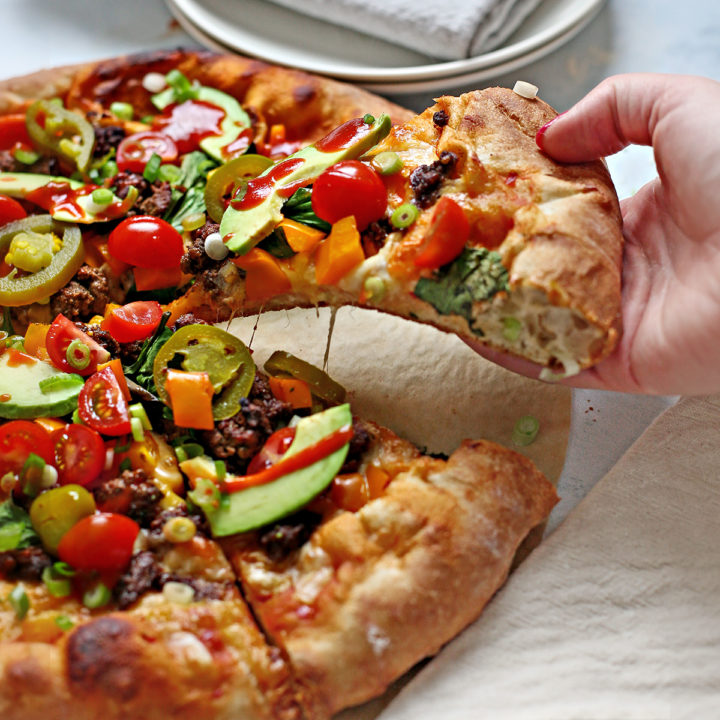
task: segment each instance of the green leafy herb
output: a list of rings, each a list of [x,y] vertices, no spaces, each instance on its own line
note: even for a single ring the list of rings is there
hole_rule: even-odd
[[[282,211],[284,216],[327,233],[331,230],[331,225],[325,221],[320,219],[313,211],[311,201],[312,191],[307,188],[300,188],[293,194],[283,206]]]
[[[27,512],[22,508],[14,504],[11,499],[0,504],[0,551],[20,549],[40,544],[40,538],[34,530]]]
[[[9,307],[3,307],[3,317],[2,326],[0,326],[0,332],[5,332],[9,337],[15,335],[11,319]]]
[[[153,363],[160,348],[172,335],[172,331],[166,325],[171,313],[165,312],[159,325],[154,334],[143,343],[140,353],[136,361],[130,365],[124,366],[125,375],[151,393],[156,393],[153,377]]]
[[[28,612],[30,607],[30,600],[22,584],[20,584],[13,588],[7,598],[7,600],[15,612],[17,619],[20,620],[24,619]]]
[[[162,218],[168,222],[180,232],[183,232],[182,220],[192,214],[206,211],[204,196],[204,191],[209,171],[217,164],[202,151],[193,151],[184,156],[177,179],[171,181],[172,195],[171,205]]]
[[[482,335],[482,329],[473,328],[472,307],[473,303],[490,299],[497,293],[508,289],[508,273],[498,253],[484,248],[466,248],[453,262],[441,268],[430,278],[420,278],[415,287],[414,292],[416,296],[429,303],[441,314],[456,314],[464,316],[475,333]]]
[[[282,228],[276,228],[274,231],[260,242],[257,247],[264,250],[277,258],[283,259],[293,257],[296,253],[288,243]]]
[[[72,629],[74,626],[74,622],[66,615],[59,615],[55,617],[55,623],[61,630],[66,631]]]

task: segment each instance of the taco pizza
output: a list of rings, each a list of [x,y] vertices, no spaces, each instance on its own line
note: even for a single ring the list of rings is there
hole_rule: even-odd
[[[278,347],[260,369],[249,346],[215,322],[267,308],[325,304],[361,304],[491,342],[523,355],[555,368],[595,362],[614,343],[619,239],[614,194],[600,165],[559,168],[528,146],[533,128],[551,113],[544,105],[500,90],[438,101],[438,107],[419,116],[355,88],[251,60],[174,50],[65,68],[4,82],[0,88],[0,299],[3,309],[0,404],[0,707],[5,718],[103,717],[322,718],[375,696],[420,659],[435,652],[476,617],[505,579],[522,539],[546,518],[558,498],[552,486],[528,458],[486,440],[468,440],[448,456],[432,456],[352,410],[344,388],[322,369]],[[579,275],[551,277],[532,256],[553,240],[571,247],[572,264],[598,281],[596,297],[579,291]],[[497,163],[492,132],[479,144],[477,129],[501,122],[488,108],[513,121],[518,162]],[[518,444],[532,442],[538,427],[531,416],[518,425]],[[459,210],[469,227],[461,245],[452,231]],[[453,252],[433,247],[436,237],[446,238]],[[546,331],[560,340],[536,341]]]

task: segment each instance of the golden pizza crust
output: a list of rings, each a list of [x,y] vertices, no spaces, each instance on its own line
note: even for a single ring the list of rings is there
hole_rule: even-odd
[[[377,441],[394,447],[385,453],[385,462],[404,464],[406,469],[393,478],[384,494],[354,512],[339,512],[321,524],[304,547],[280,564],[271,560],[251,535],[230,540],[226,546],[254,612],[270,637],[287,653],[293,671],[314,701],[313,717],[322,718],[382,693],[390,683],[422,658],[432,654],[475,619],[505,579],[517,548],[528,532],[545,518],[558,499],[554,489],[530,461],[516,453],[486,441],[466,441],[447,461],[417,456],[409,445],[385,429],[376,428]]]
[[[1,617],[6,628],[20,625],[21,635],[13,640],[0,643],[0,714],[8,720],[83,720],[139,718],[146,720],[172,717],[190,720],[201,717],[235,720],[240,717],[255,720],[298,720],[303,716],[288,669],[278,650],[267,645],[236,589],[222,600],[205,600],[185,605],[170,603],[159,593],[148,594],[130,610],[123,612],[89,611],[76,601],[50,599],[44,587],[23,583],[32,598],[30,615],[20,623]],[[53,622],[58,613],[76,623],[71,630],[63,632]],[[0,581],[0,596],[5,597],[14,584]],[[42,606],[41,595],[46,595],[45,610],[32,609]],[[3,608],[1,616],[14,614]]]

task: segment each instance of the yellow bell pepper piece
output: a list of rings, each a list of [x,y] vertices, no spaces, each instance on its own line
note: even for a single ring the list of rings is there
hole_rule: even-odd
[[[363,262],[365,258],[355,220],[353,216],[348,216],[335,223],[329,235],[319,246],[315,255],[315,265],[316,283],[321,284],[336,284],[355,267]]]
[[[276,258],[269,253],[259,248],[253,248],[246,254],[233,259],[233,263],[246,271],[245,285],[246,299],[251,300],[262,300],[291,291],[290,281]]]
[[[283,230],[286,239],[292,250],[298,253],[313,251],[320,241],[325,237],[325,233],[320,230],[298,222],[286,217],[278,226]]]

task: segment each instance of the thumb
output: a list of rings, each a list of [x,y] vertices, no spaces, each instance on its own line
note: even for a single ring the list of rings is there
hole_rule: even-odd
[[[611,77],[605,80],[569,110],[541,128],[537,135],[536,141],[541,150],[560,162],[578,162],[589,161],[613,154],[631,144],[650,145],[661,109],[668,92],[684,81],[682,77],[656,74],[628,74]]]

